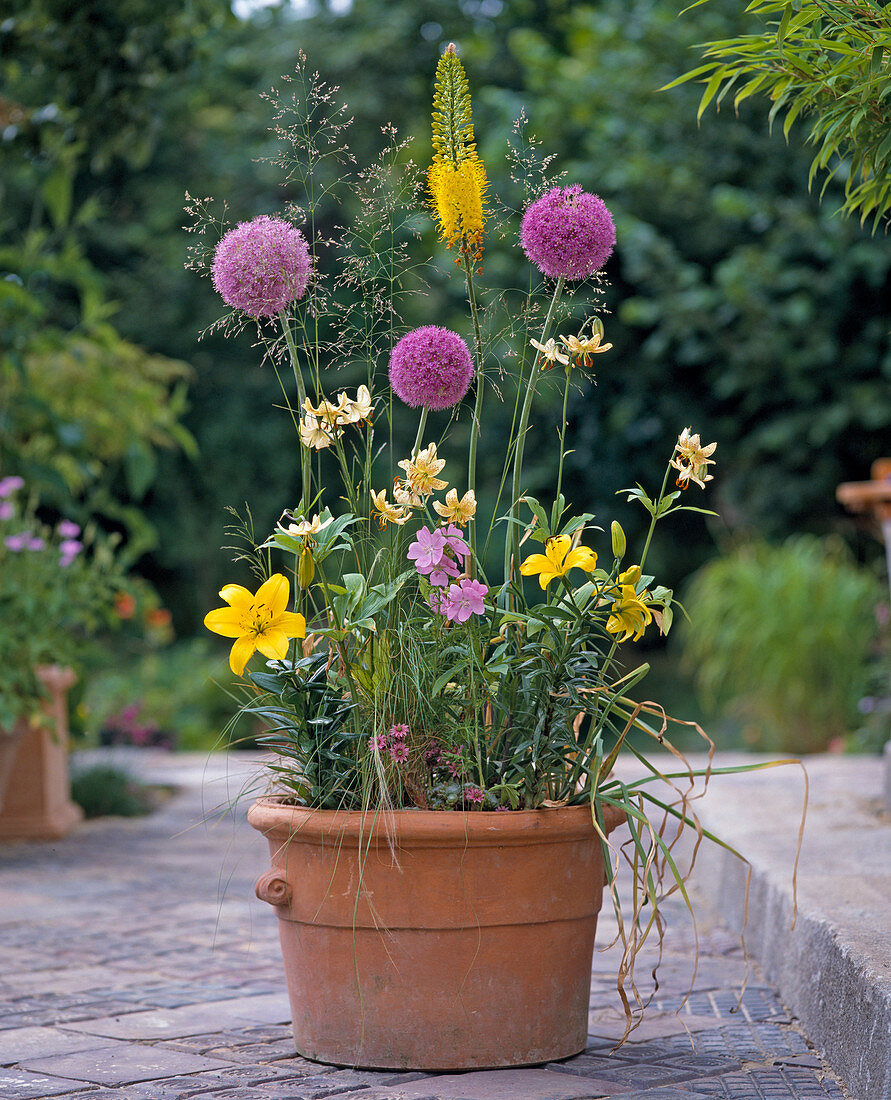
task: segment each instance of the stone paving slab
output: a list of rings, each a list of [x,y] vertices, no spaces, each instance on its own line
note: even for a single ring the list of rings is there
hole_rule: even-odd
[[[282,1023],[290,1019],[290,1011],[287,995],[282,992],[264,995],[221,1000],[210,1003],[199,1000],[198,1004],[180,1003],[180,1007],[154,1011],[131,1011],[125,1015],[84,1020],[70,1025],[72,1030],[116,1038],[144,1040],[190,1036],[239,1024],[245,1025]]]
[[[140,1044],[116,1043],[65,1054],[26,1059],[20,1063],[23,1069],[95,1084],[120,1085],[210,1070],[227,1068],[226,1061],[186,1053],[166,1050]]]
[[[624,1025],[615,988],[616,949],[595,952],[591,994],[592,1032],[585,1054],[543,1067],[444,1074],[378,1072],[325,1066],[296,1055],[290,1033],[275,918],[253,895],[253,881],[267,860],[266,842],[245,823],[243,806],[203,823],[205,813],[243,785],[246,769],[236,760],[198,761],[154,754],[150,765],[156,782],[180,778],[185,790],[149,819],[89,822],[61,842],[0,845],[0,1063],[0,1100],[69,1096],[82,1100],[344,1100],[588,1100],[601,1097],[649,1100],[848,1100],[771,986],[746,966],[737,938],[721,924],[706,918],[698,928],[699,962],[694,978],[696,941],[682,904],[667,906],[669,924],[658,990],[646,977],[657,955],[645,948],[639,969],[641,995],[653,999],[643,1024],[616,1050]],[[605,912],[597,940],[605,944],[616,932]],[[740,985],[747,975],[749,987],[740,1000]]]
[[[576,1077],[548,1069],[530,1068],[470,1072],[461,1074],[444,1074],[407,1084],[347,1094],[365,1100],[426,1100],[429,1096],[439,1100],[516,1100],[520,1097],[524,1100],[589,1100],[593,1097],[613,1096],[619,1091],[626,1091],[627,1086]]]

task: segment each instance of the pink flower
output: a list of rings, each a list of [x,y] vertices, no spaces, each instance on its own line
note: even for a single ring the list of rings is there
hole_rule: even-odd
[[[46,544],[44,539],[38,536],[33,536],[28,538],[26,546],[29,551],[37,552],[42,550],[45,548]]]
[[[389,366],[389,375],[392,388],[398,397],[409,407],[423,406],[435,410],[451,408],[463,399],[469,389],[474,373],[473,363],[467,346],[458,334],[440,326],[431,325],[418,328],[404,335],[393,348]]]
[[[368,747],[373,751],[380,751],[387,748],[387,739],[385,733],[378,733],[373,735],[369,738]]]
[[[407,761],[409,754],[409,749],[406,743],[399,741],[388,746],[390,753],[395,762],[402,764]]]
[[[443,609],[441,613],[451,621],[466,622],[472,614],[485,615],[484,597],[488,592],[488,587],[482,583],[464,578],[459,584],[452,584],[445,594],[442,604]]]
[[[528,258],[543,274],[552,278],[581,279],[601,269],[612,252],[616,239],[615,228],[609,210],[598,196],[584,192],[578,184],[564,189],[557,187],[550,190],[529,206],[524,214],[521,231],[521,244]]]
[[[306,240],[298,229],[283,219],[262,215],[250,221],[241,223],[225,234],[215,250],[212,272],[214,286],[227,304],[255,318],[273,316],[305,293],[311,267],[311,258]]]
[[[448,585],[452,579],[460,576],[461,570],[457,564],[445,554],[438,565],[428,576],[430,583],[437,587],[444,587]]]
[[[0,480],[0,498],[6,498],[16,491],[24,487],[25,482],[20,476],[8,476]]]
[[[480,804],[482,803],[484,796],[483,790],[477,786],[468,785],[464,787],[463,794],[464,801]]]
[[[399,724],[391,727],[389,731],[389,735],[392,741],[397,742],[404,742],[407,738],[409,731],[407,724]]]
[[[19,534],[8,536],[4,539],[4,543],[7,548],[13,552],[21,552],[27,548],[29,541],[32,537],[27,531]]]
[[[14,510],[11,502],[4,500],[0,501],[0,520],[8,520],[13,516]]]
[[[444,536],[446,542],[454,554],[458,558],[463,562],[470,554],[470,547],[463,537],[463,532],[461,528],[453,524],[444,529]]]
[[[429,574],[440,565],[445,555],[446,539],[440,530],[432,530],[425,526],[417,531],[416,540],[410,546],[407,553],[407,558],[415,562],[416,570],[422,574]]]
[[[57,533],[62,539],[69,540],[77,539],[81,532],[80,526],[73,522],[67,519],[63,519],[57,526]]]
[[[60,553],[60,566],[64,568],[70,565],[72,561],[76,558],[83,548],[83,544],[79,541],[74,539],[66,539],[60,543],[59,547]]]

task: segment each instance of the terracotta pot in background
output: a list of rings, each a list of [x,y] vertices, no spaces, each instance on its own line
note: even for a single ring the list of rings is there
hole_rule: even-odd
[[[2,810],[7,786],[12,773],[19,745],[29,728],[27,722],[23,719],[19,719],[11,729],[0,729],[0,810]]]
[[[567,1057],[585,1049],[593,946],[604,881],[601,846],[587,806],[498,813],[402,810],[387,814],[310,810],[264,798],[249,810],[248,821],[269,839],[272,868],[257,883],[257,894],[276,908],[298,1053],[322,1062],[370,1068],[445,1070],[527,1065]],[[621,821],[618,813],[606,822],[610,830]]]
[[[45,706],[50,728],[30,727],[22,722],[22,736],[14,750],[14,757],[9,763],[10,772],[5,799],[0,807],[0,839],[53,839],[65,835],[83,816],[80,808],[71,801],[68,762],[68,732],[66,694],[77,678],[71,669],[58,666],[39,666],[34,672],[50,694]]]

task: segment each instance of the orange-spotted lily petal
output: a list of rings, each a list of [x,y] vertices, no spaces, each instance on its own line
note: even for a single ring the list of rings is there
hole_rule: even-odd
[[[290,588],[288,578],[281,574],[274,574],[258,588],[256,595],[241,586],[232,584],[223,587],[219,596],[230,606],[209,611],[204,620],[205,626],[213,632],[235,640],[230,652],[229,662],[233,672],[241,676],[248,661],[256,650],[270,659],[282,659],[287,655],[289,638],[305,638],[306,621],[303,615],[286,611],[289,600]]]
[[[596,567],[597,557],[596,552],[585,546],[571,548],[572,536],[562,535],[549,538],[545,545],[545,553],[532,555],[523,561],[520,567],[521,574],[525,576],[539,575],[540,588],[545,589],[552,579],[564,576],[573,568],[577,567],[591,573]]]

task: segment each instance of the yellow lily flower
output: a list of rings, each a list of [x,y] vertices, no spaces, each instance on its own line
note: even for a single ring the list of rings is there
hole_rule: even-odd
[[[571,568],[577,567],[591,573],[596,567],[597,553],[585,546],[571,547],[572,537],[566,534],[549,538],[545,545],[545,553],[531,555],[520,565],[520,571],[523,576],[539,575],[540,588],[545,589],[552,579],[566,575]]]
[[[613,602],[611,614],[606,625],[606,630],[610,633],[623,636],[616,638],[620,643],[633,636],[636,641],[643,635],[645,628],[652,620],[652,613],[637,595],[633,585],[621,585],[621,595]]]
[[[209,630],[225,637],[236,639],[230,651],[229,662],[233,672],[240,676],[249,660],[256,650],[270,659],[282,659],[287,655],[289,638],[305,638],[306,621],[303,615],[286,611],[289,600],[289,582],[286,576],[276,573],[263,583],[255,595],[240,585],[230,584],[223,587],[218,595],[230,606],[210,611],[205,617],[204,624]]]

